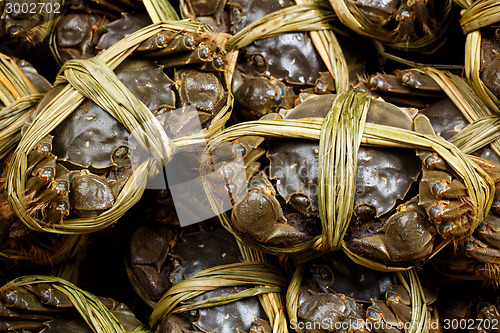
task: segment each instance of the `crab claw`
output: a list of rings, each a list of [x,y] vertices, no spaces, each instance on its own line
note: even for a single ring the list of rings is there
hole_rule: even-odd
[[[367,308],[367,322],[369,326],[376,333],[400,333],[401,331],[397,328],[399,323],[398,319],[394,314],[384,302],[379,300],[372,300],[372,305]]]
[[[409,42],[413,41],[416,37],[414,25],[414,21],[415,19],[413,11],[409,8],[407,4],[403,2],[399,8],[395,18],[398,23],[398,27],[393,31],[396,32],[398,36],[397,39],[402,41]]]
[[[427,0],[408,0],[407,2],[408,6],[412,9],[415,14],[415,18],[422,27],[422,29],[426,35],[433,35],[431,27],[436,24],[431,17],[427,8]]]
[[[275,197],[275,192],[271,184],[265,175],[261,172],[250,180],[249,185],[249,189],[244,199],[236,204],[233,209],[232,216],[232,223],[236,230],[245,236],[263,243],[270,244],[287,244],[301,242],[310,238],[308,234],[295,226],[295,215],[291,216],[290,221],[285,217],[278,201]]]
[[[32,196],[53,180],[55,175],[56,161],[56,156],[51,153],[35,165],[30,173],[31,177],[27,179],[26,188],[26,192],[27,196]]]
[[[389,217],[382,227],[377,230],[371,231],[372,234],[364,237],[355,237],[350,242],[355,246],[387,263],[394,263],[407,262],[424,258],[432,252],[434,243],[434,229],[426,219],[425,214],[421,208],[416,203],[415,197],[407,203],[398,207],[398,212]]]

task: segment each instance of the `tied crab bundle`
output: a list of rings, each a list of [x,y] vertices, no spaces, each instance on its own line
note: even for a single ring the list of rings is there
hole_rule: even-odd
[[[482,0],[471,3],[464,1],[457,1],[464,9],[460,22],[463,31],[466,35],[465,52],[465,75],[478,96],[493,110],[497,113],[500,113],[500,80],[498,76],[500,69],[500,5],[497,1],[491,0]]]
[[[2,172],[4,172],[9,160],[9,154],[21,138],[21,130],[25,123],[31,120],[33,109],[46,92],[50,89],[50,85],[46,79],[39,75],[29,63],[0,54],[0,79],[2,83],[0,87],[0,98],[3,107],[0,111],[0,118],[2,122],[0,126],[1,135],[0,140],[0,156]],[[11,210],[4,192],[4,179],[2,179],[0,193],[0,259],[11,263],[19,261],[25,265],[26,261],[41,265],[54,265],[75,257],[85,245],[86,236],[76,235],[69,235],[61,237],[46,235],[41,235],[35,231],[29,230],[16,217]]]
[[[232,87],[235,98],[234,117],[237,121],[257,119],[264,114],[277,111],[281,108],[287,108],[292,104],[300,90],[306,89],[324,92],[335,91],[339,92],[347,90],[349,85],[349,73],[344,55],[330,23],[336,19],[328,4],[315,1],[293,1],[263,0],[237,1],[219,1],[199,3],[195,1],[180,1],[181,14],[185,17],[207,21],[213,30],[233,33],[226,43],[226,51],[238,51],[237,65],[233,76]]]
[[[0,120],[2,120],[0,127],[0,159],[4,158],[20,139],[20,135],[21,129],[26,122],[30,120],[31,114],[28,110],[32,109],[41,98],[43,93],[47,92],[50,88],[50,84],[31,67],[25,62],[23,67],[18,65],[15,60],[5,55],[0,54],[0,77],[1,75],[0,96],[1,105],[0,116]]]
[[[379,2],[375,1],[347,0],[336,1],[331,0],[330,3],[341,22],[356,33],[379,41],[392,49],[404,51],[432,53],[440,47],[445,41],[448,29],[453,21],[452,0],[438,1],[416,0],[389,1]]]
[[[500,284],[500,270],[498,264],[498,259],[500,248],[498,241],[500,229],[500,207],[499,175],[500,138],[499,134],[500,120],[497,114],[479,97],[479,93],[471,88],[463,79],[449,72],[440,71],[433,68],[422,68],[416,70],[432,78],[436,83],[447,95],[452,102],[451,108],[437,102],[438,108],[432,106],[421,111],[428,116],[435,130],[466,154],[473,154],[468,156],[489,174],[495,183],[495,193],[490,211],[480,223],[475,231],[471,232],[465,239],[464,243],[459,245],[452,251],[448,250],[436,258],[436,265],[444,274],[461,279],[479,279],[494,285]],[[473,155],[485,158],[478,158]]]
[[[163,167],[170,161],[175,151],[200,143],[221,129],[229,117],[232,98],[228,88],[229,80],[224,51],[217,40],[201,24],[187,21],[154,24],[128,36],[93,59],[66,61],[57,78],[53,88],[38,105],[33,122],[26,130],[9,163],[6,178],[6,196],[13,210],[24,223],[37,230],[59,233],[86,233],[102,229],[112,224],[140,199],[149,178],[162,173]],[[147,158],[137,160],[133,171],[130,158],[134,142],[137,150],[147,152]]]
[[[413,120],[404,110],[379,100],[373,100],[363,92],[351,90],[336,97],[325,95],[307,100],[294,109],[283,119],[263,119],[233,126],[213,137],[207,148],[212,155],[204,170],[213,174],[213,178],[207,177],[204,186],[211,204],[219,211],[221,223],[240,240],[262,251],[280,254],[302,252],[308,250],[333,251],[341,248],[356,262],[378,270],[406,270],[425,261],[452,241],[459,241],[474,231],[489,211],[494,195],[494,183],[487,173],[452,144],[435,135],[427,118],[418,114]],[[265,137],[284,138],[267,151],[270,161],[269,176],[259,171],[261,166],[256,162],[266,151],[260,145]],[[233,209],[229,216],[220,204],[220,195],[213,186],[217,181],[226,183],[226,191],[232,199]],[[411,186],[422,170],[422,174],[416,197],[407,199]],[[230,162],[223,154],[228,150],[242,153]],[[396,202],[407,200],[395,211]],[[318,216],[321,222],[321,234],[318,235]],[[397,186],[389,181],[392,176],[398,181]],[[307,139],[298,143],[290,138]],[[276,180],[276,190],[270,180]],[[384,151],[377,147],[391,147]],[[319,140],[319,146],[310,140]]]
[[[132,331],[147,331],[146,328],[125,305],[110,298],[97,297],[86,291],[80,289],[71,283],[63,279],[50,276],[22,276],[11,281],[0,288],[0,331],[11,331],[28,330],[32,332],[46,331],[55,332],[66,332],[71,331],[86,332],[90,331],[97,332],[122,333]]]
[[[230,16],[232,20],[231,30],[234,34],[226,44],[228,50],[240,50],[240,55],[233,85],[235,97],[235,108],[247,115],[243,118],[255,119],[269,112],[275,112],[295,99],[299,90],[307,89],[325,93],[332,91],[340,92],[347,91],[349,84],[349,69],[344,55],[331,24],[335,16],[328,6],[323,3],[311,1],[297,1],[295,5],[290,1],[284,2],[270,1],[264,5],[258,1],[232,1]],[[264,12],[260,7],[268,7]]]
[[[274,332],[287,332],[287,327],[280,293],[286,289],[287,281],[279,269],[264,262],[265,258],[261,255],[239,246],[232,235],[222,228],[196,230],[189,232],[184,230],[180,233],[165,226],[153,224],[137,228],[130,242],[130,257],[127,261],[127,272],[132,285],[137,293],[153,310],[150,319],[151,328],[157,326],[157,332],[171,332],[173,328],[192,331],[229,333],[262,325],[274,328]],[[242,255],[246,262],[241,262]]]
[[[411,270],[406,272],[388,273],[374,271],[354,263],[340,252],[326,254],[321,257],[300,265],[296,269],[286,294],[287,310],[290,320],[296,331],[301,333],[315,332],[319,329],[326,331],[387,332],[409,332],[414,333],[438,331],[438,319],[432,305],[436,299],[435,293],[430,290],[423,288],[415,271]]]

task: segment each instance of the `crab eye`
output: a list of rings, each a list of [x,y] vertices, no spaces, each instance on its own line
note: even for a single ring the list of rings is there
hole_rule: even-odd
[[[189,47],[193,47],[196,43],[195,39],[191,36],[186,36],[184,40],[185,45]]]

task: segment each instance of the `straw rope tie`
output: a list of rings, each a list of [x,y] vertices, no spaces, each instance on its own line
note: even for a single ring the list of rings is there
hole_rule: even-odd
[[[331,109],[325,118],[321,128],[319,144],[318,192],[319,212],[322,225],[322,250],[335,250],[339,249],[351,218],[356,188],[357,157],[366,121],[366,116],[370,103],[370,99],[366,93],[360,93],[352,90],[335,98]]]
[[[278,293],[283,291],[287,285],[287,281],[277,269],[265,263],[257,261],[250,261],[246,262],[230,264],[212,267],[183,280],[171,287],[161,298],[156,304],[150,317],[149,323],[151,327],[155,326],[162,318],[170,313],[176,313],[188,311],[231,303],[246,298],[261,295],[268,293]],[[180,304],[209,291],[225,287],[229,287],[262,284],[263,286],[254,287],[238,292],[222,296],[205,299],[201,301],[179,305]]]

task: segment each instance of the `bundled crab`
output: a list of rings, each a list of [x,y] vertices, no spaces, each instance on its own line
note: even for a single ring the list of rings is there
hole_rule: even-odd
[[[202,140],[222,127],[229,115],[230,98],[223,51],[209,33],[196,23],[183,22],[178,25],[162,25],[150,26],[126,38],[96,58],[66,62],[53,88],[38,105],[33,122],[27,129],[8,166],[6,192],[9,202],[16,213],[24,222],[38,229],[56,231],[82,232],[88,224],[93,226],[83,232],[93,231],[115,222],[124,212],[140,198],[147,176],[161,171],[171,158],[174,147],[190,145],[182,139]],[[132,170],[131,149],[149,151],[147,158],[135,162],[136,169]],[[21,176],[21,183],[13,180]],[[134,51],[129,57],[129,49]]]
[[[491,1],[486,1],[477,1],[472,4],[458,3],[466,9],[462,13],[462,17],[460,21],[463,31],[466,35],[465,52],[465,74],[470,84],[482,100],[493,110],[498,113],[500,112],[500,82],[497,74],[500,68],[500,30],[499,21],[495,14],[498,12],[499,4]]]
[[[453,20],[452,1],[442,1],[438,2],[417,0],[387,1],[383,2],[354,0],[344,0],[340,1],[329,1],[342,23],[360,35],[375,39],[393,49],[397,50],[423,52],[423,53],[436,51],[445,38],[448,30]]]
[[[310,90],[322,93],[347,89],[349,78],[343,53],[330,24],[334,18],[334,14],[329,6],[322,3],[283,1],[270,0],[265,1],[217,1],[211,6],[193,1],[181,1],[181,14],[185,17],[196,18],[206,22],[216,31],[230,32],[234,35],[226,42],[226,50],[239,50],[236,69],[233,77],[232,88],[235,98],[235,118],[239,121],[256,119],[265,114],[292,107],[300,90]],[[311,34],[316,36],[311,39]]]
[[[206,167],[226,176],[226,188],[233,200],[234,207],[230,216],[221,214],[221,222],[240,239],[267,252],[284,253],[303,251],[309,249],[337,249],[341,247],[355,260],[379,269],[414,266],[427,260],[430,255],[452,240],[461,240],[475,230],[488,211],[494,192],[494,184],[489,175],[456,148],[436,136],[427,118],[378,100],[372,100],[361,92],[352,91],[335,97],[328,95],[310,97],[286,114],[285,119],[259,121],[237,125],[216,136],[210,146],[212,158]],[[240,138],[244,135],[275,137],[269,147],[256,156]],[[234,173],[236,160],[229,160],[220,153],[227,150],[225,141],[233,141],[237,151],[242,151],[246,174]],[[349,115],[359,114],[363,110],[367,113],[359,119],[349,119]],[[265,152],[270,162],[257,161]],[[346,148],[361,144],[370,144],[370,147]],[[343,137],[343,131],[358,134]],[[372,146],[390,145],[390,149]],[[213,204],[217,205],[217,197],[213,197]],[[366,123],[363,129],[355,126]],[[207,181],[207,190],[210,194],[210,185]],[[313,141],[320,138],[320,145]],[[413,185],[419,178],[419,186]]]
[[[144,7],[140,2],[130,1],[125,1],[114,4],[109,2],[104,2],[82,1],[69,4],[67,10],[58,20],[50,37],[51,46],[58,63],[61,64],[70,59],[84,59],[93,57],[103,50],[108,48],[126,36],[152,23],[150,17],[146,12]]]
[[[169,332],[177,330],[187,330],[195,332],[217,331],[230,333],[236,330],[264,332],[270,332],[275,318],[267,312],[270,322],[266,318],[266,313],[255,296],[270,293],[276,298],[280,297],[279,292],[286,288],[286,281],[276,267],[257,262],[241,263],[240,258],[241,254],[235,241],[231,234],[220,228],[179,233],[173,229],[157,225],[143,225],[134,231],[130,244],[130,253],[127,263],[128,274],[135,289],[144,301],[154,309],[150,317],[151,328],[157,326],[156,332]],[[250,287],[262,284],[263,286]]]
[[[135,316],[126,305],[109,298],[97,297],[83,290],[64,280],[48,276],[23,276],[11,281],[0,288],[0,330],[11,332],[23,331],[38,332],[65,332],[72,331],[85,332],[100,331],[106,328],[115,332],[123,332],[140,329],[144,326]]]
[[[429,332],[440,332],[440,324],[433,304],[437,298],[437,293],[430,289],[422,287],[415,272],[404,274],[386,273],[374,271],[354,263],[342,253],[337,252],[327,254],[297,267],[287,294],[287,302],[291,325],[296,331],[305,332],[329,331],[344,332],[352,331],[361,332],[405,332],[411,330],[415,330],[418,325],[425,326]]]

